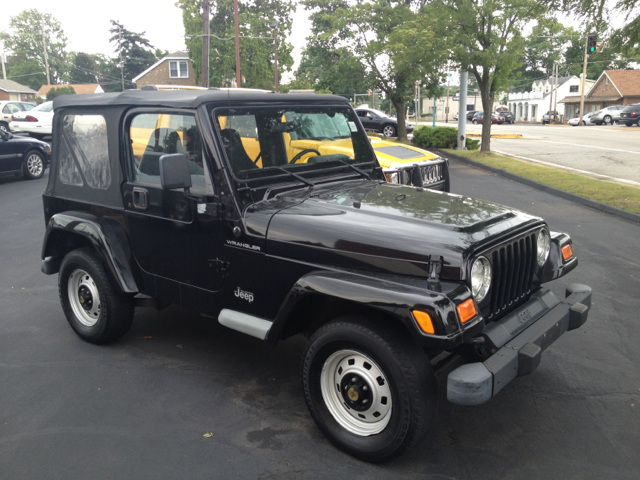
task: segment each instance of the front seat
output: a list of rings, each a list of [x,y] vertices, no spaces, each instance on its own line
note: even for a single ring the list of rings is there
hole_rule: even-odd
[[[233,129],[228,128],[221,130],[222,141],[233,170],[237,174],[244,171],[258,168],[253,161],[248,155],[242,143],[241,137],[237,131]]]

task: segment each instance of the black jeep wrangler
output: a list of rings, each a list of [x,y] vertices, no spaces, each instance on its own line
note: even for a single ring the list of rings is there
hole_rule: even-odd
[[[321,95],[288,95],[212,89],[205,91],[145,91],[57,97],[54,102],[53,150],[49,182],[42,199],[47,227],[42,253],[44,274],[58,274],[61,304],[70,325],[83,340],[102,344],[124,335],[131,326],[135,306],[178,304],[215,317],[223,325],[273,344],[299,333],[309,337],[300,368],[305,399],[316,424],[336,446],[359,458],[379,462],[392,458],[423,438],[436,412],[437,391],[434,370],[448,365],[447,398],[458,405],[476,405],[490,400],[514,378],[532,372],[540,363],[541,353],[565,332],[585,323],[592,302],[589,286],[570,284],[562,301],[541,285],[573,270],[578,264],[569,235],[551,232],[542,219],[499,205],[415,186],[387,183],[370,142],[353,108],[341,97]],[[454,359],[462,359],[457,369],[450,366]]]

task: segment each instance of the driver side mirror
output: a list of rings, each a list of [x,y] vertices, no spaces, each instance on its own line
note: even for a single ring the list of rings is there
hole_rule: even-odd
[[[186,155],[180,153],[176,154],[172,154],[162,155],[159,159],[159,167],[162,189],[176,189],[180,188],[189,189],[192,185],[191,175],[189,169]]]

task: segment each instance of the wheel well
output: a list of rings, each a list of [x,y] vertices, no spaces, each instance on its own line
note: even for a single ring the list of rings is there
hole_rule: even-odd
[[[289,316],[285,326],[279,336],[278,340],[283,340],[297,334],[302,334],[308,338],[321,326],[337,318],[347,315],[365,315],[375,321],[392,325],[402,325],[401,330],[408,334],[404,323],[396,319],[390,314],[369,306],[357,303],[349,300],[321,295],[313,295],[296,306]]]
[[[89,239],[81,235],[75,234],[60,230],[53,230],[49,235],[46,248],[44,252],[44,257],[49,257],[62,258],[72,251],[79,248],[86,247],[90,247],[95,250],[95,247]]]

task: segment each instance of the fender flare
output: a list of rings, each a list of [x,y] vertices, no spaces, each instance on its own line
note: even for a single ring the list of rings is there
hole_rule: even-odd
[[[138,293],[138,288],[132,267],[133,257],[127,234],[122,224],[112,217],[100,217],[84,212],[70,212],[53,214],[48,223],[43,244],[41,256],[43,260],[42,271],[47,274],[54,274],[59,272],[59,268],[63,258],[70,250],[89,243],[97,253],[101,255],[108,270],[112,275],[123,293]],[[67,236],[67,242],[63,245],[61,240]],[[74,243],[75,238],[79,243]]]
[[[421,286],[413,286],[351,272],[337,271],[314,271],[302,276],[290,290],[272,324],[265,339],[268,343],[273,344],[287,337],[287,331],[297,319],[295,315],[298,308],[313,297],[319,298],[343,300],[362,307],[379,312],[393,318],[398,323],[413,337],[423,341],[450,342],[461,337],[461,330],[457,317],[454,303],[447,295],[426,289]],[[436,334],[428,336],[421,331],[413,319],[412,309],[418,309],[428,312],[432,318]],[[300,333],[294,328],[294,333]]]

